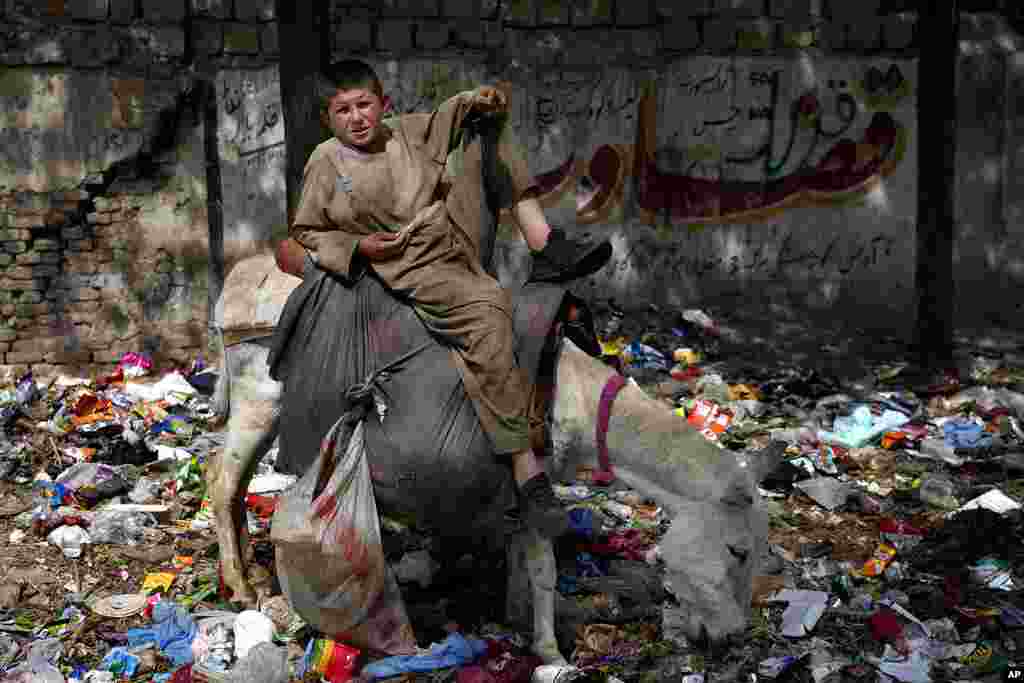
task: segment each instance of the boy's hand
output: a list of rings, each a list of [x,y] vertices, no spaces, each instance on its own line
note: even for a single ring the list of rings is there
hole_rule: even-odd
[[[472,105],[472,109],[484,114],[499,114],[507,112],[508,102],[504,93],[500,90],[492,86],[481,86],[476,90]]]
[[[370,262],[387,260],[394,257],[401,253],[402,245],[399,239],[399,233],[389,232],[378,232],[360,239],[358,245],[358,252]]]

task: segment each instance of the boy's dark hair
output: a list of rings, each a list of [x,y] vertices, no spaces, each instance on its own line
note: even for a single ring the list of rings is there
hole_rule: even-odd
[[[352,59],[347,59],[332,64],[319,72],[317,80],[318,97],[320,104],[320,113],[325,113],[328,109],[330,99],[334,97],[339,90],[346,90],[362,88],[368,89],[379,97],[383,97],[383,89],[380,81],[374,69],[363,61]]]

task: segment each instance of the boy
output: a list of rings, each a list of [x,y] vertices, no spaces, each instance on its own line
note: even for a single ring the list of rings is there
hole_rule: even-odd
[[[347,59],[321,74],[322,117],[334,136],[315,149],[306,165],[301,197],[290,232],[319,267],[351,279],[369,266],[389,289],[410,301],[429,330],[456,348],[456,364],[483,427],[497,455],[510,455],[527,525],[552,538],[568,530],[568,518],[554,496],[549,479],[530,448],[527,414],[528,386],[515,360],[511,302],[507,294],[480,264],[480,153],[468,154],[456,143],[468,115],[502,115],[508,103],[496,88],[483,87],[451,97],[431,114],[409,114],[383,122],[390,104],[373,69],[361,61]],[[592,245],[568,240],[562,232],[551,230],[535,197],[536,185],[506,125],[496,146],[500,208],[510,208],[535,258],[531,281],[565,281],[593,273],[610,259],[611,244]]]

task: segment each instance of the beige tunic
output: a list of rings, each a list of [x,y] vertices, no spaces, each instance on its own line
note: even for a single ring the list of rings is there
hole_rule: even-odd
[[[379,230],[399,232],[403,250],[395,259],[371,264],[374,271],[391,290],[410,301],[428,329],[453,346],[453,358],[483,426],[498,454],[517,452],[529,447],[526,380],[515,361],[511,302],[505,290],[482,268],[480,253],[482,147],[478,140],[462,145],[460,126],[470,107],[472,91],[451,98],[430,114],[409,114],[387,122],[388,139],[383,153],[360,155],[333,138],[316,147],[305,167],[303,191],[290,234],[312,252],[319,266],[353,280],[366,265],[357,254],[358,239]],[[500,209],[513,205],[535,183],[507,125],[497,148]]]

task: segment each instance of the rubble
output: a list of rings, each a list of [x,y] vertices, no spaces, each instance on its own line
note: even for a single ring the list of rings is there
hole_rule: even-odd
[[[585,472],[554,487],[566,509],[592,509],[611,532],[600,540],[559,542],[556,611],[559,644],[576,669],[553,671],[529,651],[530,624],[505,624],[503,560],[483,549],[447,549],[412,519],[381,518],[382,542],[421,640],[418,655],[376,659],[301,623],[277,585],[269,529],[279,495],[297,480],[273,471],[274,451],[261,463],[245,497],[255,585],[262,586],[259,609],[239,613],[223,595],[203,471],[223,446],[225,434],[211,407],[213,369],[200,362],[157,376],[144,354],[127,354],[114,376],[38,382],[29,374],[0,389],[0,549],[0,681],[263,681],[444,678],[470,683],[559,680],[629,682],[736,680],[901,681],[1000,680],[1024,661],[1024,513],[1024,372],[1019,365],[978,354],[961,372],[930,384],[902,383],[905,364],[864,360],[860,376],[838,377],[820,369],[752,362],[739,351],[744,335],[714,314],[693,310],[643,323],[611,314],[600,339],[604,356],[721,448],[753,454],[776,442],[779,464],[759,483],[772,526],[755,587],[750,625],[741,640],[713,647],[688,641],[679,628],[685,618],[661,572],[662,508],[620,484],[598,485]]]

